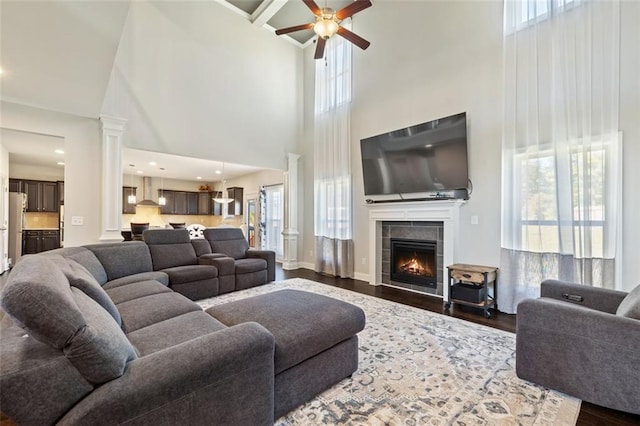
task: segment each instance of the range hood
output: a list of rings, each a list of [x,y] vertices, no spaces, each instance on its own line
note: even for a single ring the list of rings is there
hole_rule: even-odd
[[[152,200],[152,196],[151,177],[143,177],[143,199],[135,205],[141,207],[160,207],[159,204]]]

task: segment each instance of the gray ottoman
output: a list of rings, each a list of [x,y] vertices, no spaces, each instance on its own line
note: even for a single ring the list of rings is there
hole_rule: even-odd
[[[356,334],[365,327],[365,313],[358,307],[342,301],[309,292],[293,290],[282,290],[275,292],[240,300],[209,308],[206,312],[224,324],[230,326],[246,322],[257,322],[271,332],[275,339],[275,419],[280,417],[353,373],[358,367],[358,342]]]

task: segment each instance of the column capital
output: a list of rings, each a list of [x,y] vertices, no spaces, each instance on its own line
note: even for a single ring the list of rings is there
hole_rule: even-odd
[[[102,130],[113,130],[123,132],[126,124],[129,120],[122,118],[104,114],[100,114],[99,118],[102,124]]]

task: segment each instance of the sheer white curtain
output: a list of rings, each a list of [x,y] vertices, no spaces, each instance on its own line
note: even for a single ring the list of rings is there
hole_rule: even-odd
[[[502,236],[500,306],[503,311],[514,313],[518,302],[525,298],[539,296],[539,286],[542,279],[553,278],[602,287],[616,287],[616,262],[620,263],[618,250],[621,206],[621,137],[618,132],[619,56],[619,0],[505,0],[505,113],[503,137]]]
[[[283,229],[284,197],[283,185],[279,184],[264,187],[265,193],[265,249],[274,251],[278,260],[282,259],[283,255],[283,237],[282,233]]]
[[[342,277],[352,277],[354,269],[353,258],[352,219],[351,163],[350,152],[350,120],[352,48],[350,43],[338,36],[333,36],[327,43],[325,51],[325,60],[316,60],[315,101],[314,168],[314,195],[315,207],[314,224],[316,247],[315,271]]]

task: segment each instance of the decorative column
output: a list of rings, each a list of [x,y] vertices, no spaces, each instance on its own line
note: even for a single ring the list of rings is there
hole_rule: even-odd
[[[297,229],[298,215],[298,162],[300,155],[291,153],[287,153],[288,163],[287,171],[284,174],[284,225],[282,234],[284,247],[283,254],[282,269],[287,270],[298,269],[298,236],[299,234]]]
[[[101,231],[100,241],[109,242],[120,241],[124,240],[121,234],[122,210],[122,138],[127,120],[126,119],[105,115],[101,115],[100,120],[102,124],[102,186]]]

